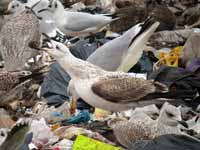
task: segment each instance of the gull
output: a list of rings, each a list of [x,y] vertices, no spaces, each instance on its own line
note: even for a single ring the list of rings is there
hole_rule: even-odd
[[[22,12],[25,11],[26,8],[32,8],[32,12],[33,10],[34,14],[38,14],[38,11],[48,6],[49,2],[48,0],[14,0],[10,2],[8,6],[7,13],[11,14],[15,14],[13,15],[16,16]]]
[[[7,13],[12,14],[15,16],[16,16],[25,10],[25,5],[22,1],[16,0],[12,0],[9,4],[8,6]]]
[[[75,89],[79,96],[89,104],[95,107],[110,111],[116,112],[136,107],[154,103],[163,103],[163,100],[159,101],[160,100],[142,100],[149,94],[156,92],[165,92],[169,89],[166,86],[158,82],[155,82],[151,80],[145,80],[141,78],[134,78],[131,74],[120,72],[112,72],[106,71],[101,68],[94,65],[86,61],[84,61],[73,56],[65,45],[49,39],[49,44],[51,48],[39,48],[44,51],[45,51],[51,55],[71,77],[74,83]],[[33,44],[28,46],[39,49],[38,48],[39,47]]]
[[[28,59],[35,57],[39,53],[28,47],[28,43],[33,40],[34,41],[38,41],[40,38],[40,36],[38,28],[38,21],[36,17],[30,13],[28,13],[25,11],[21,13],[18,16],[14,17],[5,23],[0,32],[0,51],[5,62],[4,66],[7,71],[23,70]]]
[[[52,39],[59,42],[64,43],[68,41],[67,38],[64,33],[61,32],[56,26],[55,22],[54,22],[52,17],[52,13],[48,12],[45,13],[45,14],[39,11],[40,10],[48,6],[49,1],[47,0],[27,0],[21,1],[17,0],[13,0],[9,5],[8,10],[9,12],[14,13],[21,13],[21,11],[23,11],[27,9],[32,11],[32,12],[39,20],[39,29],[40,33],[44,33],[50,37]]]
[[[81,12],[73,12],[67,11],[65,10],[63,5],[62,4],[59,0],[50,0],[49,6],[45,9],[40,10],[39,12],[43,11],[44,12],[48,11],[52,12],[54,19],[58,28],[64,33],[68,36],[77,36],[85,34],[95,33],[99,31],[104,27],[110,23],[118,19],[119,18],[115,18],[113,19],[112,17],[103,15],[104,14],[95,14],[95,15],[87,13]]]
[[[146,44],[148,40],[155,31],[159,25],[159,23],[158,22],[154,23],[153,18],[147,18],[145,21],[134,26],[119,37],[112,40],[108,42],[99,48],[93,53],[91,54],[87,60],[93,64],[98,66],[108,71],[114,71],[118,70],[119,71],[128,72],[131,67],[136,64],[139,59],[141,56]],[[125,62],[130,62],[128,63],[125,66]]]
[[[99,48],[93,53],[91,54],[87,60],[87,61],[104,69],[104,70],[111,71],[119,71],[128,72],[129,69],[137,63],[142,55],[142,53],[144,49],[146,43],[150,37],[154,32],[158,26],[159,25],[158,23],[154,23],[152,18],[149,18],[143,22],[136,25],[124,33],[124,34],[117,38],[108,42]],[[68,92],[73,97],[71,97],[75,102],[79,97],[74,87],[73,80],[69,81]]]
[[[181,113],[180,109],[175,107],[175,106],[168,104],[170,103],[165,103],[162,107],[160,113],[160,114],[157,120],[153,120],[149,115],[143,112],[140,113],[141,118],[138,117],[138,113],[137,113],[131,117],[133,118],[128,121],[121,120],[119,119],[116,121],[115,119],[108,121],[109,126],[112,128],[117,139],[123,146],[128,147],[130,144],[135,142],[139,140],[149,140],[161,135],[168,134],[184,134],[179,127],[180,124],[186,126],[188,125],[181,119]],[[134,119],[136,114],[137,119]]]

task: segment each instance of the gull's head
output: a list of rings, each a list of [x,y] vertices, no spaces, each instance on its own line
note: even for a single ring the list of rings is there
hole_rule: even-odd
[[[25,10],[25,3],[28,1],[24,0],[22,1],[16,0],[14,0],[10,2],[8,6],[7,12],[11,14],[16,14],[14,13],[20,12],[24,10]]]
[[[159,121],[164,124],[169,126],[173,126],[175,127],[179,125],[180,124],[185,127],[187,127],[187,122],[186,124],[183,120],[182,122],[181,113],[180,109],[166,102],[162,107],[160,112]]]
[[[59,0],[49,0],[49,4],[47,10],[53,13],[57,11],[58,10],[60,10],[60,8],[64,8],[62,4]]]
[[[41,49],[47,52],[47,53],[55,59],[57,60],[63,58],[67,55],[71,54],[67,46],[63,44],[50,39],[47,39],[45,43],[46,43],[46,46]]]
[[[29,9],[38,17],[40,17],[40,12],[44,10],[46,10],[46,9],[49,4],[49,0],[28,0],[26,4],[25,3],[25,8]]]

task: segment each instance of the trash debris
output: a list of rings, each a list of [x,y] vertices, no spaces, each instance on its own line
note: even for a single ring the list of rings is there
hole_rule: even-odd
[[[171,149],[181,150],[186,149],[197,150],[200,146],[200,56],[199,42],[200,24],[199,1],[195,0],[62,0],[0,0],[0,137],[0,150],[98,150],[117,150],[128,149],[132,150]]]
[[[178,67],[179,65],[179,59],[182,48],[181,46],[179,47],[173,48],[172,50],[167,52],[162,52],[162,50],[159,54],[159,61],[155,64],[157,68],[158,67],[164,65],[174,67]]]
[[[79,135],[76,139],[74,144],[73,147],[74,150],[79,150],[77,149],[84,150],[84,149],[87,150],[85,149],[90,150],[96,150],[100,149],[111,150],[119,150],[122,148],[119,148],[103,143],[96,140],[91,139],[81,135]]]
[[[195,58],[199,58],[200,57],[199,48],[199,43],[197,42],[199,38],[200,34],[200,33],[196,33],[196,32],[192,34],[185,44],[182,51],[181,56],[182,62],[183,60],[186,64],[186,62],[191,60]]]

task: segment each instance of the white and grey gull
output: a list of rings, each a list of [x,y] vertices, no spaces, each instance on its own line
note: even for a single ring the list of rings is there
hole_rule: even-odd
[[[45,51],[55,58],[57,61],[70,76],[74,82],[74,86],[76,91],[81,98],[91,105],[95,107],[115,112],[129,109],[135,107],[160,102],[159,100],[143,100],[143,98],[149,94],[156,92],[167,92],[167,87],[161,83],[155,82],[151,80],[147,80],[136,78],[131,75],[127,73],[119,72],[112,72],[106,71],[88,62],[79,59],[75,57],[71,54],[69,50],[64,44],[53,41],[49,39],[50,41],[51,48],[40,48]],[[38,47],[32,44],[31,47]]]
[[[91,14],[83,12],[74,12],[66,11],[64,7],[60,1],[58,0],[50,0],[49,3],[48,7],[40,10],[37,12],[42,12],[44,13],[49,11],[50,12],[53,14],[53,17],[56,24],[59,29],[68,36],[74,36],[87,35],[93,33],[95,33],[99,31],[104,27],[113,21],[114,21],[119,18],[113,18],[104,14]]]

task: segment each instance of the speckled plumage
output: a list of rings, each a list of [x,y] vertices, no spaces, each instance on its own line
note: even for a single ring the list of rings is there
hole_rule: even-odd
[[[108,76],[100,78],[98,82],[94,83],[92,86],[92,91],[103,98],[111,101],[112,102],[124,103],[128,103],[135,100],[136,101],[140,99],[148,94],[153,93],[156,89],[155,85],[154,87],[154,82],[149,80],[145,80],[141,78],[130,78],[130,76],[124,74],[122,75],[118,74],[120,75]],[[123,101],[121,100],[124,99]]]
[[[67,47],[61,43],[56,42],[51,40],[52,48],[50,49],[46,48],[44,50],[54,57],[63,68],[71,77],[74,83],[77,94],[89,104],[95,107],[100,108],[106,110],[117,112],[118,111],[127,110],[135,107],[142,106],[149,104],[160,102],[155,100],[146,100],[144,101],[141,99],[151,93],[158,92],[165,92],[168,88],[164,85],[162,85],[155,82],[142,79],[137,79],[132,75],[127,73],[119,72],[112,72],[106,71],[97,66],[90,63],[77,58],[72,55]]]
[[[0,117],[1,115],[0,120],[0,129],[3,128],[10,128],[8,129],[12,128],[12,127],[15,123],[15,121],[11,119],[11,117],[2,107],[0,110]]]
[[[155,135],[154,134],[152,128],[155,128],[155,126],[151,126],[147,125],[145,121],[140,121],[136,123],[128,122],[130,121],[126,121],[124,122],[120,122],[115,125],[113,129],[114,131],[114,133],[119,143],[126,147],[132,143],[136,142],[138,140],[146,140],[153,139]]]
[[[28,47],[28,43],[31,41],[36,41],[40,40],[40,36],[39,32],[38,21],[36,17],[32,14],[29,12],[25,11],[15,17],[11,18],[10,20],[5,23],[1,30],[0,35],[0,51],[5,62],[5,69],[8,71],[22,70],[23,69],[25,64],[28,59],[33,57],[37,55],[39,53],[34,50]]]
[[[20,72],[1,72],[0,75],[0,92],[1,94],[5,92],[8,92],[18,84],[20,83],[20,78],[24,77],[27,75],[23,74],[23,70],[22,72],[18,71]]]
[[[79,73],[79,78],[83,78],[80,76],[89,76],[94,79],[89,81],[85,84],[91,84],[91,90],[97,97],[89,99],[94,99],[92,105],[101,105],[100,102],[102,100],[96,100],[100,104],[96,104],[94,101],[100,97],[107,100],[107,102],[111,103],[116,103],[120,104],[112,107],[109,104],[101,107],[108,110],[115,111],[125,110],[131,108],[137,103],[137,107],[141,101],[142,104],[141,99],[148,94],[154,91],[158,87],[154,82],[141,79],[137,79],[130,75],[121,73],[110,73],[103,70],[111,71],[115,71],[115,70],[127,72],[138,60],[142,53],[143,47],[151,34],[153,33],[158,26],[158,22],[152,25],[148,19],[142,24],[138,24],[128,31],[122,36],[114,40],[109,42],[93,53],[87,61],[97,66],[94,67],[89,67],[92,65],[86,62],[78,63],[74,63],[72,70],[79,68],[87,68],[91,71],[85,71],[89,73]],[[89,97],[93,97],[92,95],[88,96],[81,97],[88,102]],[[74,83],[70,83],[69,91],[77,88],[73,88],[73,84]],[[78,97],[74,95],[79,95],[77,90],[77,94],[72,95],[72,97]],[[149,28],[148,21],[151,25]],[[150,100],[145,102],[150,103]],[[66,70],[69,74],[71,72]],[[100,71],[99,67],[102,68]],[[71,82],[73,82],[73,77]],[[75,93],[74,91],[70,93]]]
[[[19,80],[18,76],[15,75],[11,73],[5,72],[6,73],[1,73],[0,76],[0,91],[8,91],[13,88],[13,86],[19,82]]]
[[[178,123],[175,125],[170,124],[171,122],[176,123],[174,119],[175,118],[169,118],[169,117],[165,115],[168,110],[169,112],[177,116],[174,117],[178,118],[182,116],[179,116],[180,110],[174,106],[170,105],[167,103],[165,103],[164,106],[161,111],[159,118],[156,120],[152,120],[148,115],[144,115],[144,113],[139,114],[141,117],[139,118],[137,113],[137,117],[135,120],[133,115],[129,121],[124,121],[116,122],[115,124],[111,124],[111,126],[117,139],[123,146],[128,147],[130,144],[135,142],[139,140],[149,140],[161,135],[168,134],[183,134],[178,126]],[[181,117],[180,120],[178,121],[181,121]]]

